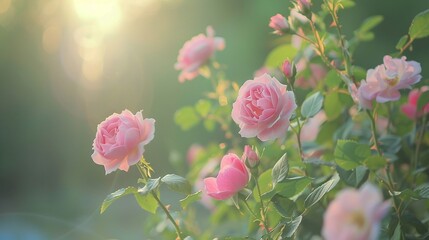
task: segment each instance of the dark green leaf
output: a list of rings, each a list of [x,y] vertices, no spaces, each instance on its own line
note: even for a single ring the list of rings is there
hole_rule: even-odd
[[[184,178],[180,176],[173,174],[167,174],[160,180],[164,183],[172,190],[178,192],[186,194],[190,194],[192,190],[192,187],[188,181]]]
[[[176,124],[180,126],[182,130],[188,130],[198,124],[200,120],[200,118],[197,114],[197,113],[193,107],[188,106],[180,109],[176,112],[174,117]]]
[[[358,166],[357,168],[347,171],[337,166],[337,170],[341,179],[348,185],[356,188],[361,186],[367,179],[369,175],[369,171],[366,167],[362,166]]]
[[[367,32],[371,30],[381,23],[383,20],[383,16],[379,15],[375,16],[372,16],[366,19],[359,28],[358,32],[359,31],[364,32]]]
[[[206,117],[210,111],[212,105],[210,101],[202,99],[198,101],[195,106],[195,110],[201,115],[199,116]]]
[[[422,12],[415,16],[413,20],[409,29],[409,34],[411,39],[415,39],[422,38],[429,36],[429,9],[423,12]]]
[[[396,136],[392,135],[388,134],[390,135],[383,135],[383,136],[379,138],[379,141],[383,150],[384,153],[389,153],[394,154],[398,152],[401,148],[401,137]]]
[[[395,47],[397,50],[401,50],[404,47],[408,40],[408,35],[405,35],[401,37]]]
[[[263,199],[271,199],[274,195],[278,194],[284,197],[286,197],[293,200],[299,196],[311,182],[310,178],[304,177],[295,177],[293,178],[287,178],[285,179],[281,182],[275,185],[273,189],[266,193],[262,195]]]
[[[365,144],[360,144],[356,142],[349,140],[338,140],[334,153],[335,160],[338,165],[342,168],[346,170],[350,170],[360,165],[366,158],[370,156],[371,152],[369,146]]]
[[[324,98],[322,94],[319,92],[317,92],[306,98],[302,105],[301,111],[301,115],[306,118],[309,118],[315,115],[321,110],[323,103]]]
[[[155,214],[158,207],[158,203],[152,194],[147,194],[143,195],[138,193],[134,193],[135,198],[140,207],[145,210],[153,214]]]
[[[277,194],[272,197],[271,201],[276,209],[280,215],[286,218],[289,218],[293,213],[296,206],[295,207],[295,202],[294,202],[288,198],[283,197]]]
[[[398,223],[395,229],[393,236],[392,235],[391,240],[401,240],[401,227],[399,223]]]
[[[429,183],[425,183],[425,184],[420,185],[417,187],[416,187],[415,191],[420,197],[425,199],[429,199]]]
[[[339,178],[338,174],[335,174],[331,179],[315,189],[315,190],[310,193],[305,200],[305,207],[308,208],[312,206],[318,202],[326,193],[330,191],[335,187],[338,182],[340,178]]]
[[[274,185],[275,185],[280,182],[287,177],[289,169],[288,162],[286,156],[286,152],[277,162],[274,166],[272,170],[272,181]]]
[[[288,238],[292,237],[294,233],[295,233],[299,226],[302,220],[302,216],[300,214],[299,216],[295,218],[289,222],[286,223],[282,233],[282,238]]]
[[[141,188],[138,189],[138,192],[143,195],[145,195],[158,188],[158,187],[160,183],[160,178],[156,178],[158,179],[149,179],[145,186]]]
[[[195,193],[194,193],[187,196],[184,199],[180,200],[180,204],[183,209],[186,209],[188,205],[201,199],[201,196],[202,192],[200,191]]]
[[[111,204],[118,199],[126,195],[132,194],[137,192],[137,189],[133,187],[126,187],[128,188],[123,188],[116,191],[108,195],[104,200],[101,206],[100,212],[101,214],[104,213]]]
[[[268,67],[275,68],[279,67],[286,59],[290,59],[290,60],[294,59],[294,58],[298,51],[295,47],[289,44],[285,44],[277,47],[270,52],[266,60],[264,65]]]

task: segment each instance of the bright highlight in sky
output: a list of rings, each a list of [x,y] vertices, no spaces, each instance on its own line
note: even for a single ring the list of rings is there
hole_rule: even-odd
[[[75,10],[79,19],[84,22],[95,24],[101,31],[107,33],[111,31],[116,29],[119,25],[122,19],[122,12],[121,5],[118,0],[73,0]]]

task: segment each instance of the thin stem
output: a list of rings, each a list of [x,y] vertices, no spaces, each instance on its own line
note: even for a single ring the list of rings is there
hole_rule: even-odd
[[[268,237],[268,239],[272,240],[268,225],[268,219],[266,217],[266,213],[264,205],[262,198],[262,196],[259,184],[256,178],[254,177],[255,184],[257,188],[258,194],[260,200],[261,208],[261,218],[264,227],[267,233]]]
[[[415,39],[411,39],[411,37],[408,42],[401,48],[399,55],[402,55],[405,50],[410,47],[414,40]]]
[[[418,135],[418,139],[416,143],[416,148],[414,156],[414,158],[412,166],[412,170],[415,171],[417,170],[419,157],[420,149],[425,133],[427,120],[428,120],[426,115],[423,119],[422,121],[422,125],[420,131]],[[415,182],[416,174],[413,174],[413,182]]]
[[[371,123],[371,127],[373,138],[374,144],[379,156],[382,156],[382,153],[377,140],[376,129],[375,120],[370,111],[368,110],[366,110],[368,116],[369,116]]]
[[[250,207],[245,199],[242,199],[242,200],[244,203],[249,212],[250,212],[257,221],[262,222],[263,222],[253,211]]]
[[[171,215],[169,211],[165,206],[160,200],[155,192],[151,191],[151,193],[154,198],[158,203],[158,204],[163,210],[172,224],[174,225],[176,232],[177,235],[180,240],[184,240],[183,239],[181,232],[181,231],[178,225],[174,219]]]

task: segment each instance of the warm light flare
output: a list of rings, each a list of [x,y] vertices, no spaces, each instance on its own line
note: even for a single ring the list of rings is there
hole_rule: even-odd
[[[109,32],[117,28],[122,20],[122,10],[119,1],[115,0],[73,0],[74,8],[78,17],[82,21],[89,22],[98,25],[101,31]]]

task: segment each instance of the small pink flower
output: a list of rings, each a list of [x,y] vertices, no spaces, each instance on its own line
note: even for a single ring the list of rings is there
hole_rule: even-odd
[[[270,27],[275,30],[274,31],[275,34],[280,35],[284,34],[288,29],[289,31],[289,25],[285,17],[284,16],[280,14],[277,14],[273,16],[270,19],[269,27]]]
[[[421,67],[419,63],[414,61],[406,61],[406,57],[392,59],[394,58],[387,55],[384,58],[384,64],[382,64],[373,69],[368,70],[366,80],[361,82],[361,85],[358,90],[358,96],[361,106],[366,109],[371,109],[373,100],[382,103],[390,101],[397,101],[400,97],[399,89],[411,88],[412,85],[420,81],[422,76],[420,75]]]
[[[309,119],[307,123],[302,127],[300,137],[301,141],[306,142],[310,142],[315,140],[318,134],[320,127],[327,119],[327,117],[324,111],[322,110],[313,117]]]
[[[141,110],[134,115],[129,110],[125,110],[120,114],[114,113],[98,125],[96,136],[93,143],[93,151],[92,158],[94,162],[105,167],[106,174],[110,173],[118,169],[125,171],[128,171],[129,167],[139,162],[144,152],[144,145],[148,144],[154,137],[155,125],[154,127],[155,119],[144,119]]]
[[[287,91],[287,86],[280,83],[277,79],[266,74],[251,80],[249,80],[244,83],[239,90],[237,100],[233,103],[232,118],[240,127],[240,136],[248,138],[257,137],[262,141],[266,141],[284,137],[288,129],[290,124],[289,120],[293,112],[297,108],[293,91]]]
[[[419,111],[417,111],[417,104],[421,94],[429,90],[429,86],[423,86],[422,88],[418,89],[413,89],[409,94],[407,103],[401,106],[402,111],[406,116],[412,120],[414,120],[420,117],[424,114],[425,114],[429,113],[429,104],[427,104],[422,108],[424,109],[419,109]]]
[[[294,67],[292,62],[288,59],[287,59],[283,62],[282,67],[283,74],[285,75],[285,77],[289,79],[293,77],[294,75]]]
[[[259,159],[260,160],[258,155],[249,145],[245,145],[243,154],[242,158],[244,162],[245,161],[248,167],[252,168],[256,167],[259,163]]]
[[[345,189],[338,193],[336,197],[329,205],[324,215],[324,221],[322,229],[322,235],[327,240],[377,240],[380,232],[380,222],[387,213],[391,206],[390,201],[384,201],[381,192],[374,186],[368,183],[367,183],[358,190],[354,189]]]
[[[229,153],[222,158],[221,163],[220,169],[217,178],[211,177],[204,179],[205,188],[208,195],[218,200],[223,200],[231,197],[242,189],[246,186],[249,180],[249,175],[245,165],[236,154]]]
[[[208,25],[207,30],[207,36],[200,34],[187,41],[179,52],[179,54],[175,68],[177,70],[182,70],[178,81],[183,83],[186,80],[191,80],[199,75],[199,68],[205,65],[210,58],[212,58],[216,50],[223,50],[225,46],[224,39],[220,37],[214,37],[215,33],[212,27]]]

